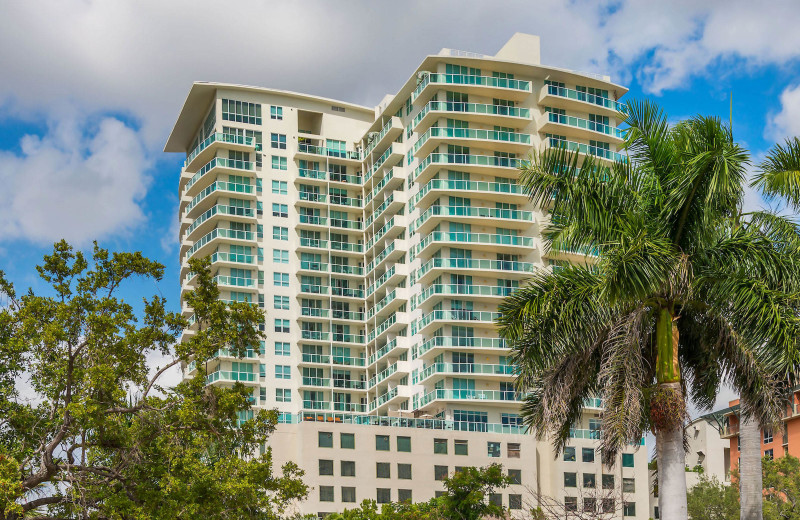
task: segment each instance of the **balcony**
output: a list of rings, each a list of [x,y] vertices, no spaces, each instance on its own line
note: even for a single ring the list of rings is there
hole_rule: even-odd
[[[201,228],[207,229],[217,222],[213,217],[218,216],[225,216],[227,221],[233,221],[254,224],[257,216],[255,208],[247,208],[222,204],[219,203],[214,205],[199,216],[185,230],[182,230],[182,240],[188,240],[191,236],[193,232]],[[181,227],[183,228],[186,224],[182,222]],[[202,225],[208,223],[207,227]]]
[[[333,410],[341,412],[366,412],[367,406],[359,403],[337,402],[333,402]]]
[[[461,389],[436,389],[426,394],[414,397],[414,408],[418,409],[422,408],[435,401],[455,401],[490,402],[493,404],[506,404],[510,406],[518,407],[522,402],[520,397],[515,391],[483,390]]]
[[[396,338],[395,338],[368,357],[368,364],[371,366],[378,362],[386,356],[399,356],[406,348],[399,346]]]
[[[304,317],[319,318],[323,318],[327,319],[329,316],[329,309],[326,309],[314,307],[301,307],[301,316]]]
[[[544,116],[539,125],[539,132],[564,135],[568,137],[573,137],[583,139],[601,139],[608,140],[617,145],[621,145],[624,141],[624,133],[616,127],[581,118],[559,114],[552,112],[548,112]]]
[[[449,91],[462,92],[473,95],[489,97],[495,97],[517,101],[523,100],[531,94],[531,84],[527,81],[486,76],[455,74],[427,73],[417,87],[412,95],[412,100],[416,103],[426,102],[439,90],[445,86]]]
[[[436,205],[428,208],[412,224],[411,229],[418,233],[425,234],[429,232],[444,219],[450,220],[454,218],[459,222],[480,225],[487,225],[487,220],[492,220],[489,224],[515,229],[526,229],[535,223],[533,212],[517,210],[467,206],[440,206]]]
[[[473,192],[480,195],[480,199],[498,202],[507,202],[519,204],[524,204],[528,202],[528,196],[523,187],[512,183],[505,183],[474,181],[433,179],[424,186],[409,202],[410,210],[419,205],[428,205],[442,196],[450,195],[452,191]]]
[[[583,112],[598,112],[608,116],[624,120],[627,109],[625,105],[614,100],[579,91],[572,89],[551,85],[547,85],[541,90],[539,105],[543,106],[545,105],[560,108],[577,110]]]
[[[473,375],[485,376],[486,378],[497,379],[505,381],[512,381],[516,376],[516,369],[513,365],[493,364],[461,363],[435,363],[429,365],[413,375],[412,380],[413,384],[420,384],[434,376],[453,376],[458,377],[466,375],[475,376]]]
[[[311,330],[307,329],[305,330],[301,330],[301,339],[306,340],[322,341],[329,342],[330,335],[328,332],[324,332],[320,330]]]
[[[412,126],[415,132],[423,132],[441,118],[453,117],[473,123],[511,127],[521,127],[527,125],[531,119],[530,109],[497,105],[442,101],[429,101],[413,119]]]
[[[463,309],[455,309],[451,310],[438,310],[432,311],[424,315],[412,323],[412,334],[423,333],[432,325],[440,326],[446,323],[468,323],[473,326],[478,325],[494,328],[495,322],[500,316],[500,312],[480,311],[475,311]]]
[[[335,241],[330,241],[330,248],[332,251],[353,253],[362,254],[364,250],[363,244],[359,243],[355,243]]]
[[[389,390],[369,403],[369,408],[370,412],[371,412],[380,407],[386,405],[391,401],[399,396],[397,387]]]
[[[414,249],[414,255],[432,254],[436,245],[449,244],[469,244],[472,249],[493,252],[506,252],[527,254],[529,250],[536,247],[533,237],[484,233],[454,232],[445,232],[437,231],[429,233]]]
[[[299,247],[314,250],[328,250],[328,241],[314,238],[301,237],[299,241]]]
[[[300,292],[304,294],[317,295],[329,295],[329,286],[325,285],[320,285],[304,283],[301,283],[300,288]]]
[[[412,296],[411,307],[417,307],[436,297],[446,297],[455,296],[462,300],[465,297],[472,299],[486,299],[501,300],[512,293],[515,288],[508,287],[477,285],[455,284],[435,284],[423,290],[416,298]]]
[[[562,148],[583,155],[588,155],[615,162],[627,162],[627,156],[620,153],[608,150],[595,146],[591,146],[588,144],[559,139],[547,138],[544,142],[545,148]]]
[[[208,173],[221,174],[245,175],[254,173],[254,163],[246,161],[229,159],[218,157],[211,160],[190,177],[183,188],[182,195],[187,196],[192,196],[205,186],[207,182],[200,182],[213,177]]]
[[[258,384],[257,374],[250,372],[237,372],[220,370],[215,372],[209,373],[206,377],[206,384],[211,384],[216,382],[225,383],[234,383],[238,382],[247,383],[253,383]]]
[[[219,287],[229,287],[239,289],[246,289],[257,290],[257,284],[255,279],[249,278],[238,277],[218,275],[213,277],[212,279]]]
[[[376,385],[381,383],[392,375],[397,373],[398,366],[396,362],[371,378],[368,383],[367,388],[371,389]]]
[[[210,207],[216,200],[211,198],[215,194],[221,193],[225,195],[234,195],[238,198],[244,198],[250,200],[255,201],[255,186],[247,184],[242,184],[223,181],[215,181],[204,189],[182,208],[182,218],[189,218],[192,213],[198,211],[204,211]]]
[[[331,316],[334,321],[364,321],[364,312],[351,311],[339,310],[334,309],[331,313]]]
[[[522,165],[522,160],[514,158],[465,154],[431,153],[417,166],[412,175],[414,182],[422,184],[426,182],[442,167],[454,169],[470,173],[489,175],[495,175],[500,174],[504,176],[516,177],[518,168]]]
[[[323,364],[327,365],[330,364],[330,355],[315,354],[303,353],[301,359],[301,363],[306,364]]]
[[[403,180],[401,174],[395,174],[395,168],[391,168],[383,177],[380,182],[373,186],[372,190],[367,193],[364,199],[365,208],[370,208],[369,204],[381,194],[384,190],[384,189],[390,192],[402,186]]]
[[[403,128],[401,119],[392,115],[377,134],[370,134],[367,144],[362,155],[365,158],[369,156],[374,152],[380,154],[384,152],[385,147],[396,140],[403,132]]]
[[[431,279],[446,272],[455,271],[497,271],[496,276],[504,278],[514,278],[518,279],[530,277],[537,270],[537,265],[529,262],[502,261],[497,260],[453,258],[432,258],[415,271],[416,283],[426,283]]]
[[[413,148],[413,156],[420,157],[425,156],[443,144],[465,146],[474,146],[512,153],[526,153],[531,148],[531,135],[514,132],[478,129],[439,127],[432,127],[418,138]]]
[[[437,355],[442,352],[453,349],[474,351],[475,353],[498,354],[503,354],[510,349],[503,340],[499,338],[466,337],[444,336],[437,336],[422,343],[421,345],[412,347],[412,358],[416,359],[429,357]]]
[[[374,208],[369,216],[365,219],[365,226],[368,227],[374,223],[375,221],[379,226],[383,218],[388,218],[392,216],[402,209],[404,203],[401,197],[405,197],[405,193],[401,192],[396,192],[389,195],[380,206]]]
[[[331,403],[329,402],[322,401],[304,400],[302,408],[306,410],[331,410]]]
[[[256,264],[256,256],[249,254],[238,254],[222,252],[216,252],[211,255],[211,264],[240,266],[245,265],[251,266]]]
[[[328,148],[303,142],[299,142],[298,145],[298,155],[307,155],[312,160],[317,160],[321,157],[336,159],[346,162],[356,163],[360,165],[361,155],[357,152]]]
[[[399,146],[394,143],[392,143],[380,157],[374,160],[367,170],[364,176],[364,183],[365,187],[369,187],[379,179],[382,178],[382,175],[377,175],[383,167],[387,170],[402,161],[404,155]]]
[[[183,260],[186,261],[195,254],[199,256],[207,256],[211,253],[214,246],[218,246],[220,242],[229,243],[251,245],[255,245],[256,235],[255,233],[247,231],[232,230],[221,228],[217,228],[205,235],[191,246],[184,255]]]
[[[360,289],[345,287],[337,287],[333,286],[331,289],[331,295],[337,297],[349,298],[360,299],[364,299],[364,290]]]
[[[303,228],[315,228],[319,227],[327,229],[328,225],[328,221],[327,217],[322,217],[317,215],[299,214],[299,223],[298,227]]]
[[[364,275],[364,268],[359,266],[350,265],[344,264],[331,264],[330,269],[331,273],[346,275],[351,276],[356,276],[360,277]]]

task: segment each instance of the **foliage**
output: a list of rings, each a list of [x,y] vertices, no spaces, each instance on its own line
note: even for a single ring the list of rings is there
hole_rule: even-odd
[[[689,517],[698,520],[738,520],[740,515],[739,508],[739,495],[738,486],[721,484],[715,477],[709,478],[702,474],[697,484],[687,493],[687,498]]]
[[[765,458],[762,461],[763,483],[765,490],[763,513],[765,520],[800,520],[800,459],[789,455],[775,459]]]
[[[488,496],[496,490],[507,487],[511,481],[510,477],[503,474],[502,466],[496,463],[482,468],[466,467],[444,480],[445,494],[427,502],[413,503],[399,503],[383,504],[379,510],[374,500],[364,500],[358,508],[347,510],[340,514],[334,514],[326,517],[331,520],[477,520],[487,517],[502,517],[505,512],[504,507],[488,502]]]
[[[164,297],[144,298],[141,313],[117,296],[122,285],[134,278],[160,280],[164,267],[136,253],[112,253],[95,245],[91,260],[62,241],[37,269],[41,279],[52,287],[49,295],[38,295],[31,291],[19,296],[0,271],[0,294],[4,293],[9,304],[0,311],[0,492],[6,503],[3,518],[10,520],[21,516],[41,518],[153,519],[182,518],[277,518],[291,501],[307,494],[298,467],[288,463],[278,477],[273,476],[271,452],[258,453],[277,423],[276,412],[259,411],[249,418],[252,391],[239,384],[229,389],[206,385],[207,363],[219,348],[228,348],[238,356],[258,347],[260,335],[256,326],[264,317],[253,305],[218,302],[219,293],[210,275],[208,260],[190,262],[196,288],[184,298],[194,313],[193,331],[176,344],[188,321],[179,314],[167,312]],[[171,389],[161,387],[158,380],[167,369],[191,361],[197,365],[196,375]],[[176,355],[151,377],[147,361],[152,357],[169,357]],[[31,388],[21,390],[23,381]]]

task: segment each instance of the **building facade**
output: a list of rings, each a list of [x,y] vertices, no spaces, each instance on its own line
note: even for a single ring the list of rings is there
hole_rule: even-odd
[[[276,459],[299,462],[315,489],[300,512],[335,512],[367,498],[383,501],[426,500],[442,489],[441,476],[462,466],[501,461],[519,483],[494,499],[513,508],[523,507],[532,491],[545,492],[579,508],[616,508],[623,517],[648,518],[646,450],[632,447],[616,465],[606,469],[589,451],[598,444],[601,400],[588,401],[582,421],[573,429],[574,449],[556,458],[550,446],[524,434],[510,353],[494,327],[498,303],[537,270],[558,268],[564,262],[596,262],[588,252],[556,253],[543,250],[542,231],[549,221],[548,208],[534,207],[518,184],[518,166],[531,152],[557,145],[612,161],[620,159],[619,99],[627,90],[606,78],[540,65],[538,37],[518,33],[493,57],[446,49],[427,57],[397,93],[371,108],[304,94],[228,84],[194,83],[164,150],[187,155],[180,176],[180,249],[182,294],[193,288],[188,258],[209,256],[222,299],[255,303],[267,311],[262,349],[238,360],[223,349],[208,367],[208,384],[228,385],[238,381],[252,388],[255,406],[280,410],[281,423],[273,441]],[[577,492],[591,486],[624,490],[625,496],[613,505]]]

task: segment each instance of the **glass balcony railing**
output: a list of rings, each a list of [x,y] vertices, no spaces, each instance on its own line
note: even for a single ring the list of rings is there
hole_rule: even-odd
[[[392,127],[393,121],[391,117],[375,137],[371,140],[364,150],[363,157],[366,158],[372,151],[375,147],[386,135]]]
[[[363,222],[359,221],[348,220],[336,218],[330,218],[330,226],[343,229],[362,230],[363,228]]]
[[[301,261],[301,270],[308,270],[322,272],[328,272],[328,264],[319,262],[311,261],[307,261],[303,260],[305,261]]]
[[[505,401],[520,402],[520,395],[513,391],[485,390],[459,389],[436,389],[419,398],[416,407],[419,408],[423,407],[435,400],[482,400]]]
[[[247,208],[235,206],[231,206],[222,204],[216,204],[201,215],[197,217],[187,229],[184,234],[184,238],[187,236],[204,222],[216,215],[238,216],[245,217],[256,217],[256,212],[254,208]]]
[[[416,99],[429,84],[456,85],[470,85],[509,89],[514,90],[527,92],[531,92],[531,84],[527,81],[486,76],[455,74],[428,73],[416,88],[411,99]]]
[[[364,367],[365,365],[365,359],[362,357],[344,356],[335,354],[331,356],[331,363],[336,365]]]
[[[398,395],[398,391],[397,386],[378,397],[369,404],[370,411],[372,411],[379,407]]]
[[[361,160],[361,156],[358,152],[341,150],[341,149],[328,148],[301,142],[297,145],[300,152],[316,155],[320,155],[333,158],[341,158],[359,161]]]
[[[335,342],[356,343],[361,344],[365,344],[365,336],[356,334],[343,333],[333,332],[332,335],[332,340]]]
[[[523,188],[519,185],[510,183],[485,182],[480,181],[450,180],[434,179],[426,184],[409,202],[410,210],[432,190],[440,190],[447,191],[460,190],[502,194],[526,195]]]
[[[364,177],[365,182],[371,178],[383,165],[394,151],[394,147],[390,145],[387,149],[374,163],[371,168],[368,169]]]
[[[316,238],[300,237],[300,246],[303,247],[317,248],[326,249],[328,248],[328,243],[326,240],[314,239]]]
[[[331,403],[323,401],[303,400],[303,409],[310,410],[331,410]]]
[[[327,172],[319,170],[308,169],[300,168],[299,171],[299,177],[304,178],[323,180],[327,180]]]
[[[363,252],[363,244],[358,243],[354,243],[335,241],[331,241],[330,246],[331,250],[338,251],[345,251],[361,253]]]
[[[337,402],[333,402],[333,411],[352,412],[366,412],[366,405],[358,403]]]
[[[344,287],[331,287],[331,295],[334,296],[346,297],[355,298],[364,298],[364,290],[360,289]]]
[[[443,269],[467,269],[490,270],[498,270],[529,273],[535,272],[536,268],[535,264],[528,262],[509,261],[478,259],[454,258],[433,258],[420,267],[415,274],[416,278],[419,279],[432,269],[436,268]]]
[[[563,87],[559,87],[554,85],[547,85],[547,94],[566,98],[586,102],[614,110],[623,114],[627,114],[627,108],[625,104],[610,99],[585,92],[580,92],[576,90]]]
[[[205,235],[192,246],[187,252],[184,259],[188,258],[198,250],[211,241],[218,238],[247,241],[255,241],[255,233],[247,231],[233,230],[221,228],[218,228]]]
[[[501,313],[486,311],[476,311],[464,309],[455,309],[451,310],[438,310],[432,311],[412,323],[412,334],[415,334],[426,326],[434,321],[454,321],[458,322],[462,321],[491,323],[493,324],[499,317]]]
[[[320,308],[312,307],[301,307],[301,315],[304,316],[325,318],[329,316],[329,310]]]
[[[337,195],[330,195],[330,205],[338,205],[359,208],[363,208],[363,203],[360,198],[343,196]]]
[[[390,194],[386,199],[380,206],[373,211],[371,215],[367,218],[365,222],[365,226],[371,226],[372,222],[381,217],[383,212],[385,211],[388,206],[394,202],[394,194]]]
[[[477,348],[507,349],[508,348],[504,340],[497,338],[465,337],[447,336],[437,336],[422,343],[421,345],[412,347],[412,357],[415,358],[421,356],[433,348],[439,347],[446,348],[456,348],[460,349]]]
[[[187,190],[207,173],[215,167],[248,171],[254,171],[254,163],[246,161],[229,159],[219,157],[213,159],[198,170],[188,182],[184,190]]]
[[[393,266],[388,270],[372,284],[368,287],[366,292],[368,296],[372,295],[375,291],[378,288],[396,273],[396,266]]]
[[[466,154],[431,153],[418,165],[414,172],[413,176],[415,181],[423,171],[431,164],[462,165],[466,165],[494,167],[518,168],[522,163],[521,159],[505,157],[489,156]]]
[[[243,287],[256,288],[256,280],[251,278],[238,277],[218,275],[213,277],[212,280],[218,285],[238,287]]]
[[[316,294],[325,295],[329,293],[329,287],[324,285],[318,285],[303,283],[301,283],[300,290],[303,293]]]
[[[331,386],[329,378],[309,377],[304,376],[302,379],[302,386],[323,387],[327,388]]]
[[[216,252],[211,255],[211,263],[224,262],[242,264],[255,264],[255,256],[250,254],[238,254],[222,252]]]
[[[382,299],[378,302],[370,309],[368,311],[367,316],[369,320],[376,314],[382,310],[386,305],[395,299],[396,295],[396,290],[392,290]]]
[[[432,127],[417,139],[413,149],[415,153],[431,138],[453,138],[481,140],[511,143],[515,143],[525,145],[530,145],[531,141],[531,135],[514,132],[491,130],[462,128]]]
[[[388,377],[397,372],[398,367],[397,363],[392,363],[394,364],[390,365],[385,369],[371,378],[367,386],[369,388],[371,388],[385,380]]]
[[[184,210],[183,216],[185,216],[198,204],[203,200],[215,192],[220,191],[229,192],[239,194],[254,194],[254,185],[236,183],[223,181],[215,181],[203,190],[188,203]]]
[[[470,431],[503,434],[527,434],[527,427],[519,424],[485,423],[481,422],[455,421],[439,419],[402,418],[377,415],[357,415],[326,413],[301,413],[288,416],[284,421],[288,423],[313,422],[336,423],[372,426],[383,426],[395,428],[403,428],[424,429],[446,431]]]
[[[424,368],[412,377],[413,384],[417,384],[435,374],[471,374],[484,375],[507,376],[516,376],[516,369],[513,365],[493,364],[459,363],[434,363]]]
[[[299,191],[299,200],[309,202],[326,203],[327,199],[327,195],[318,193],[305,191]]]
[[[559,139],[547,138],[544,146],[552,148],[561,148],[587,155],[595,156],[617,162],[627,162],[627,156],[603,148],[582,143]]]
[[[430,111],[455,112],[474,114],[504,116],[530,119],[530,110],[526,108],[508,107],[510,106],[444,101],[430,101],[425,106],[413,119],[412,126],[416,127]]]
[[[313,340],[328,341],[330,336],[328,332],[324,332],[319,330],[301,330],[301,339]]]
[[[548,115],[548,121],[551,122],[588,130],[615,137],[620,139],[624,139],[624,135],[622,131],[615,127],[605,124],[581,118],[549,112]]]
[[[231,134],[221,133],[214,133],[199,144],[187,157],[184,163],[184,167],[188,165],[196,156],[209,146],[214,143],[239,144],[247,146],[255,146],[254,139],[253,137],[249,137]]]
[[[531,237],[484,233],[454,232],[447,232],[435,231],[427,235],[415,248],[415,254],[417,255],[430,244],[434,242],[464,243],[498,245],[505,245],[531,248],[535,247],[534,239]]]
[[[368,337],[368,342],[372,342],[376,337],[386,331],[389,327],[397,322],[397,316],[395,312],[379,324],[374,330],[369,332]]]
[[[516,288],[509,287],[477,285],[455,284],[434,284],[422,291],[416,299],[412,298],[412,307],[422,304],[425,301],[435,295],[450,296],[474,296],[497,297],[505,297],[511,294]]]
[[[311,363],[326,364],[330,363],[330,355],[315,354],[303,353],[302,356],[302,361],[306,363]]]
[[[393,339],[380,349],[375,352],[369,356],[369,364],[371,365],[381,358],[397,346],[397,340]]]
[[[351,311],[339,310],[333,309],[330,316],[334,319],[362,321],[364,320],[364,312]]]
[[[515,220],[529,222],[534,222],[533,212],[528,211],[483,207],[457,206],[431,206],[418,218],[413,223],[412,229],[416,229],[432,217],[436,216],[451,217],[471,217],[510,220]]]
[[[362,390],[366,389],[366,381],[352,379],[341,377],[334,377],[332,380],[332,384],[333,388]]]
[[[257,374],[250,372],[217,371],[207,375],[206,382],[208,384],[218,381],[238,382],[252,382],[257,381]]]
[[[331,264],[331,273],[346,274],[363,276],[364,270],[362,267],[349,265],[339,264]]]
[[[365,204],[370,202],[386,185],[394,176],[393,170],[389,170],[379,183],[365,196]]]
[[[327,218],[315,215],[308,215],[300,214],[299,217],[299,222],[302,224],[318,225],[323,226],[327,226]]]

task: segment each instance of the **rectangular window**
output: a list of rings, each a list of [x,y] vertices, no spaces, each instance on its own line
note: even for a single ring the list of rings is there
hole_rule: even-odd
[[[390,451],[390,439],[388,435],[376,435],[376,451]]]
[[[391,502],[391,489],[385,488],[377,488],[377,503],[382,504]]]
[[[597,510],[597,503],[595,498],[583,498],[583,511],[587,513],[594,514]]]
[[[284,227],[277,226],[273,226],[273,239],[277,240],[288,241],[288,228]]]
[[[563,460],[565,461],[572,462],[576,461],[576,451],[575,447],[565,447],[563,451]]]
[[[565,497],[564,500],[564,507],[565,511],[570,512],[576,512],[577,510],[577,497]]]
[[[356,487],[341,487],[342,497],[342,503],[356,503]]]
[[[521,479],[522,481],[521,474],[522,476],[521,470],[515,469],[509,469],[508,472],[508,476],[509,476],[511,480],[511,484],[521,484]]]
[[[520,443],[507,443],[507,454],[508,458],[520,458]]]
[[[286,218],[288,217],[288,205],[284,204],[274,203],[272,205],[272,213],[273,217]]]
[[[468,441],[464,440],[454,440],[454,455],[468,455]]]
[[[411,438],[406,436],[397,436],[397,452],[411,452]]]
[[[632,517],[636,516],[636,510],[635,503],[633,502],[623,502],[623,516],[630,517]]]
[[[276,388],[276,402],[291,402],[291,389],[284,389]]]
[[[289,250],[273,249],[273,262],[277,263],[281,263],[288,264],[289,262]]]
[[[288,296],[274,296],[274,308],[282,310],[290,310],[290,300]],[[284,286],[288,286],[288,278]],[[273,274],[278,274],[277,272]]]
[[[274,286],[285,287],[289,286],[289,273],[283,273],[273,272],[273,282]]]
[[[318,432],[318,447],[333,448],[333,434],[330,432]]]
[[[319,476],[333,476],[333,460],[319,459]]]
[[[602,498],[602,513],[608,513],[613,514],[615,511],[615,502],[613,498]]]
[[[770,460],[772,460],[774,457],[774,451],[773,449],[769,449],[764,451],[764,457],[765,457]]]
[[[272,148],[279,149],[286,149],[286,134],[271,133],[270,143]]]
[[[773,442],[773,433],[771,428],[765,428],[763,431],[763,441],[766,445]]]
[[[434,450],[433,450],[435,454],[447,454],[447,439],[434,439]]]
[[[503,503],[502,498],[502,494],[498,493],[490,493],[489,496],[489,503],[496,506],[501,507],[502,507]]]
[[[623,493],[635,493],[635,478],[622,478],[622,489]]]
[[[288,193],[288,183],[285,181],[280,181],[272,180],[272,194],[287,195]]]
[[[509,509],[516,510],[522,509],[522,495],[516,494],[509,494]]]
[[[277,120],[282,120],[283,118],[283,107],[277,106],[271,106],[270,109],[270,119]]]
[[[412,480],[412,464],[405,464],[397,463],[397,479]]]
[[[272,169],[280,170],[284,171],[288,169],[288,163],[286,157],[271,155],[271,165]]]
[[[577,474],[573,472],[564,472],[564,487],[577,487]]]
[[[320,486],[320,502],[334,502],[334,486]]]
[[[446,466],[434,465],[434,474],[435,480],[439,481],[443,481],[448,475],[448,467]]]
[[[355,461],[346,461],[342,460],[341,463],[341,476],[345,476],[354,477],[356,476]]]
[[[289,365],[275,365],[275,375],[276,379],[291,379],[290,367]]]
[[[290,333],[290,320],[280,319],[275,319],[274,324],[275,332],[281,332]]]
[[[613,490],[614,488],[614,475],[612,474],[603,474],[602,477],[602,489],[607,490]]]
[[[583,476],[583,487],[586,488],[596,488],[596,475],[592,473],[584,473]]]
[[[406,502],[411,503],[412,501],[412,491],[409,489],[398,489],[398,502],[402,503]]]
[[[290,343],[286,342],[274,342],[275,355],[284,356],[290,356]]]
[[[258,125],[262,125],[261,114],[261,105],[257,104],[226,99],[222,99],[222,119],[228,121],[232,121]]]
[[[350,433],[340,433],[340,447],[343,449],[355,449],[354,434]]]
[[[491,442],[487,442],[488,457],[500,457],[501,453],[501,449],[500,442],[493,442],[489,441]]]
[[[628,454],[624,453],[622,455],[622,467],[633,468],[634,466],[634,455],[629,453]]]
[[[390,467],[391,469],[391,464],[387,462],[376,462],[376,478],[391,478],[391,474]]]
[[[582,448],[582,461],[586,463],[590,463],[594,462],[595,458],[595,453],[593,448]]]

